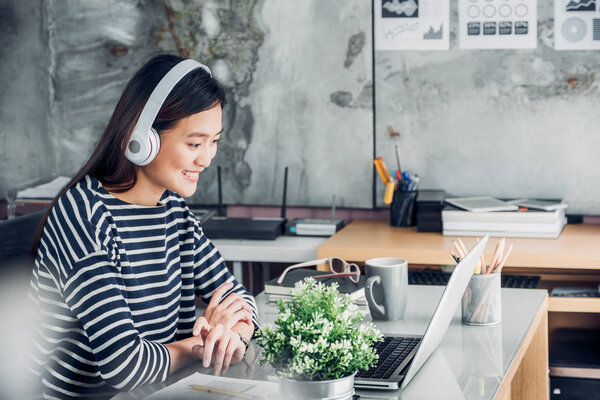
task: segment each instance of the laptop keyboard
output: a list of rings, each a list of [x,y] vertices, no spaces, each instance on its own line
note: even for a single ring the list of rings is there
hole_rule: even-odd
[[[377,364],[369,370],[357,372],[356,378],[388,379],[411,352],[420,342],[421,338],[409,338],[385,336],[383,341],[377,343],[376,350],[379,357]]]
[[[428,285],[446,285],[452,273],[442,272],[444,271],[426,269],[422,270],[413,270],[409,269],[408,276],[409,284]],[[540,281],[540,276],[532,276],[508,275],[502,274],[501,279],[501,287],[510,288],[529,288],[533,289],[538,288]]]

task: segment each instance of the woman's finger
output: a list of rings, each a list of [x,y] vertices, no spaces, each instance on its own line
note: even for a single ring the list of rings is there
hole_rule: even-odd
[[[224,332],[224,325],[218,325],[210,330],[208,334],[205,339],[204,352],[203,363],[203,367],[208,368],[211,363],[211,359],[215,345],[219,339],[220,339]]]
[[[232,293],[231,293],[224,299],[218,304],[218,307],[227,307],[232,303],[238,300],[243,300],[243,299],[238,293],[234,292]]]
[[[225,361],[228,347],[231,340],[231,336],[226,333],[218,339],[218,343],[216,353],[213,362],[215,375],[220,375],[223,366]]]
[[[209,307],[213,308],[217,306],[221,301],[221,300],[225,293],[233,288],[233,283],[231,282],[226,282],[217,288],[214,292],[209,303],[207,308]]]
[[[236,350],[239,346],[240,346],[241,342],[238,335],[229,341],[225,354],[224,359],[223,357],[222,372],[224,373],[227,371],[230,364],[232,360],[232,358]]]
[[[252,314],[249,313],[245,311],[239,310],[241,311],[225,316],[223,319],[223,324],[230,328],[234,326],[239,322],[245,322],[249,324],[252,324]]]
[[[204,351],[204,346],[202,345],[195,345],[193,346],[192,347],[192,352],[197,358],[202,359],[203,359]]]
[[[209,329],[211,327],[205,317],[199,317],[196,321],[193,328],[193,335],[195,336],[199,336],[203,328]]]
[[[212,316],[223,315],[233,313],[243,310],[251,311],[247,302],[243,299],[239,299],[228,304],[230,305],[225,306],[222,304],[217,307],[214,312]]]

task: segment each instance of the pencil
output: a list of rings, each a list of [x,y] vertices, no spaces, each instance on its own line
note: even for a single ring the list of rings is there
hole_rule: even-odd
[[[456,255],[453,249],[451,247],[450,251],[451,255],[455,261],[456,263],[460,262],[460,258]]]
[[[502,240],[500,240],[497,244],[495,248],[491,263],[490,264],[490,272],[493,270],[498,263],[500,259],[503,245],[502,244]]]
[[[233,391],[226,389],[218,388],[202,385],[188,385],[193,389],[199,391],[203,391],[208,393],[212,393],[230,396],[248,399],[262,399],[262,397],[259,397],[240,392]]]
[[[468,251],[466,247],[460,237],[457,240],[464,254],[464,256],[463,257],[467,255]]]
[[[513,244],[511,243],[506,252],[503,259],[496,269],[498,271],[493,271],[500,273],[508,258],[512,250],[513,246]]]
[[[481,273],[482,270],[486,271],[485,257],[484,259],[483,251],[480,257],[480,259],[481,265],[478,273]],[[477,238],[477,242],[481,241],[479,240],[481,239]]]
[[[460,258],[463,258],[465,255],[462,250],[461,248],[456,241],[453,241],[453,245],[457,253]]]

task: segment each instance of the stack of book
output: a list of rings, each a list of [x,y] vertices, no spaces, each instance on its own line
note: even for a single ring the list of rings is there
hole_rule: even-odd
[[[328,275],[332,272],[322,271],[318,271],[314,269],[306,268],[298,268],[290,271],[286,274],[281,284],[277,283],[278,277],[264,283],[264,291],[268,296],[270,302],[274,302],[280,299],[287,300],[291,298],[290,293],[297,282],[302,280],[307,277],[312,277],[320,275]],[[326,285],[330,285],[335,282],[338,284],[338,291],[342,294],[349,294],[352,301],[360,305],[365,304],[364,290],[366,282],[365,276],[361,275],[358,285],[346,277],[322,278],[317,280]]]
[[[483,236],[487,234],[498,237],[543,238],[557,238],[566,224],[565,207],[549,211],[530,208],[524,209],[522,208],[518,211],[496,211],[478,212],[468,211],[448,205],[442,211],[443,235],[450,236]]]

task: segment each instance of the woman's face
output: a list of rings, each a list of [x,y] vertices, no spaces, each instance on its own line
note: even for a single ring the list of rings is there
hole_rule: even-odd
[[[138,184],[142,178],[153,191],[161,195],[166,188],[184,197],[189,197],[195,193],[197,186],[198,175],[209,166],[217,151],[217,145],[222,129],[222,107],[218,105],[210,109],[192,115],[181,120],[171,129],[163,132],[160,136],[161,143],[159,152],[155,159],[148,165],[140,168],[140,173],[138,177]]]

